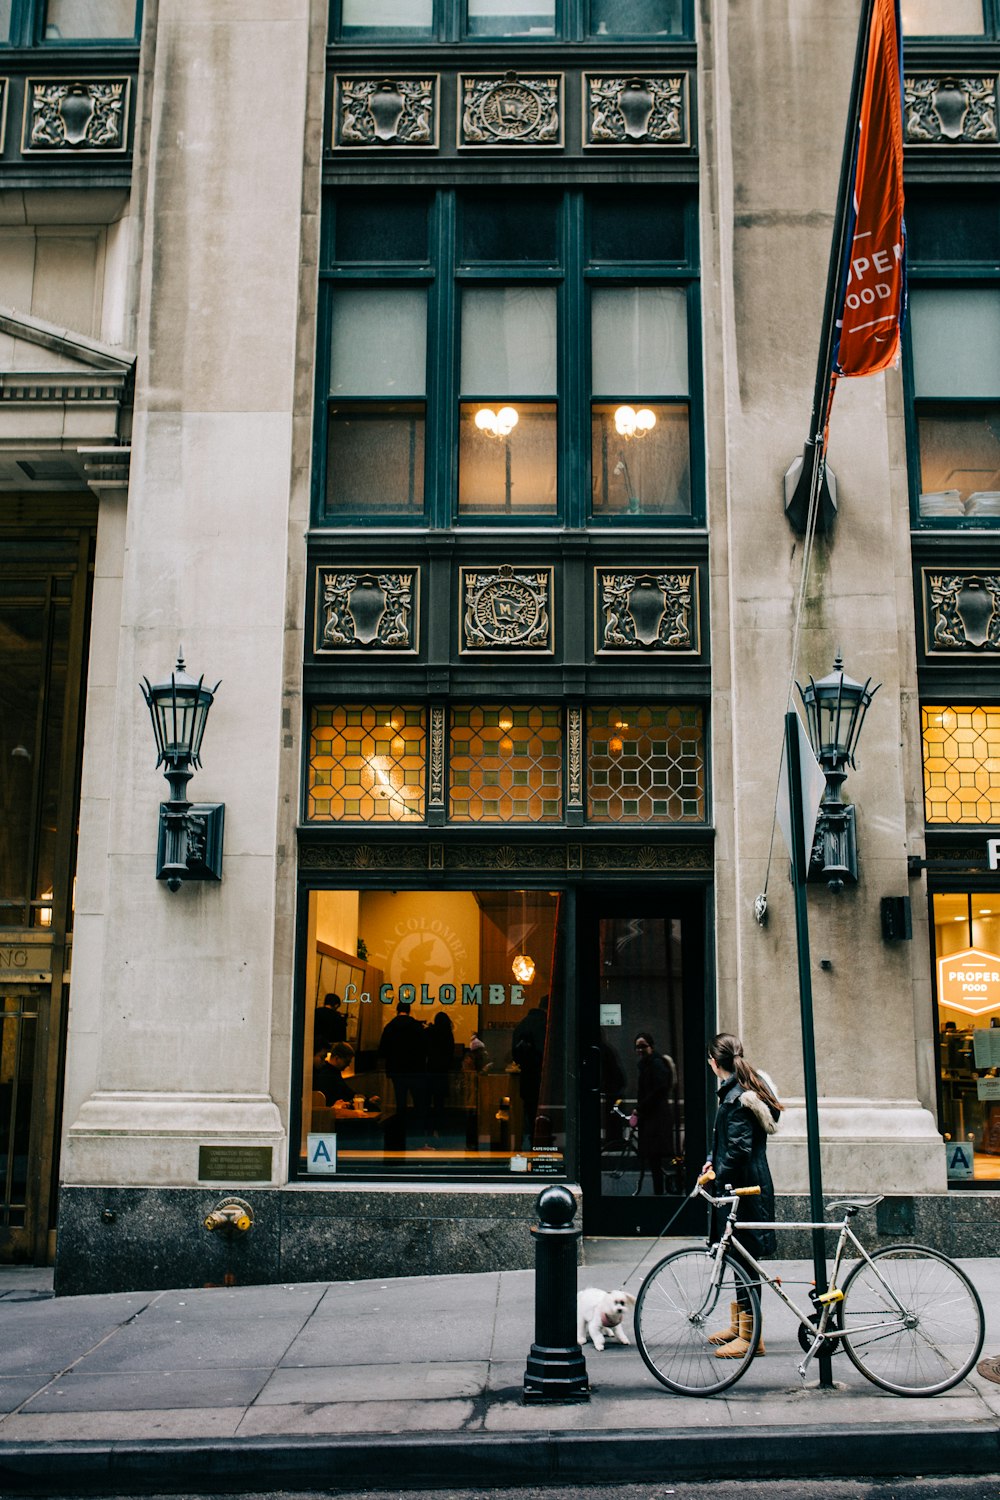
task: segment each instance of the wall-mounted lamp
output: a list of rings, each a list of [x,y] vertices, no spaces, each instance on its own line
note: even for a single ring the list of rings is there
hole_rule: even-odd
[[[156,878],[165,880],[170,891],[176,891],[185,880],[221,880],[224,818],[224,804],[190,804],[186,787],[196,769],[201,769],[200,752],[210,707],[220,683],[210,690],[204,687],[204,677],[195,680],[187,674],[181,650],[169,680],[153,685],[145,677],[140,687],[150,712],[157,749],[157,767],[164,766],[164,775],[170,788],[170,800],[160,804]]]
[[[796,684],[806,712],[809,740],[826,778],[826,789],[819,810],[809,869],[809,880],[826,881],[834,892],[841,890],[846,882],[857,883],[858,876],[855,807],[842,801],[842,786],[849,768],[856,769],[855,753],[868,706],[881,685],[871,688],[871,677],[862,686],[844,673],[842,658],[838,653],[831,673],[817,682],[811,676],[806,689]]]

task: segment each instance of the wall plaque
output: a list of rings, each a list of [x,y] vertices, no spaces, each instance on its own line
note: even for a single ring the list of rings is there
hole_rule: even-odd
[[[316,572],[315,649],[316,653],[415,653],[418,641],[418,615],[419,567],[399,570],[318,567]]]
[[[595,569],[595,650],[598,655],[646,653],[690,655],[700,653],[698,590],[698,568],[683,569],[623,570]]]
[[[640,76],[620,74],[586,74],[583,78],[583,96],[584,146],[657,146],[688,146],[690,142],[688,115],[688,74],[647,74]]]
[[[463,75],[460,80],[461,110],[458,146],[495,147],[550,146],[560,147],[563,143],[562,110],[563,75],[542,76],[511,73],[503,75]]]
[[[270,1182],[272,1175],[273,1148],[269,1146],[234,1145],[199,1145],[198,1181],[210,1182]]]
[[[553,569],[549,567],[534,569],[522,569],[506,564],[494,569],[460,568],[460,649],[462,653],[505,652],[551,654],[553,647],[552,612]]]
[[[436,149],[438,145],[438,76],[394,75],[390,77],[360,77],[337,75],[334,80],[333,148],[381,150],[390,147]]]
[[[922,568],[922,581],[925,651],[927,656],[949,656],[977,654],[989,657],[1000,653],[1000,574],[968,569],[938,569]]]
[[[127,147],[127,123],[131,83],[128,77],[78,80],[30,78],[26,79],[22,153],[103,154],[125,153]]]
[[[906,143],[912,146],[967,145],[998,145],[998,74],[976,76],[936,75],[907,76],[904,80],[904,126]]]
[[[53,944],[51,938],[37,929],[30,928],[20,931],[8,929],[0,939],[0,983],[49,983],[52,977]]]

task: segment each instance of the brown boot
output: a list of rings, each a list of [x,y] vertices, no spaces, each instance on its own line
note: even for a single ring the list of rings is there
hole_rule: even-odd
[[[731,1302],[730,1307],[730,1326],[726,1329],[717,1331],[709,1336],[707,1342],[712,1345],[723,1345],[736,1338],[739,1333],[739,1321],[740,1307],[738,1302]]]
[[[715,1358],[740,1358],[746,1355],[749,1349],[753,1325],[752,1314],[744,1312],[740,1309],[738,1313],[738,1320],[739,1326],[737,1336],[729,1342],[716,1349]],[[755,1353],[762,1355],[767,1352],[761,1339]]]

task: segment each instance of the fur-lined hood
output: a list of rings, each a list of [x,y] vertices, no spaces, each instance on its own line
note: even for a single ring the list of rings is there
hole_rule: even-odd
[[[773,1113],[771,1108],[755,1090],[746,1090],[739,1096],[739,1102],[742,1107],[748,1109],[768,1135],[775,1133],[778,1122]]]

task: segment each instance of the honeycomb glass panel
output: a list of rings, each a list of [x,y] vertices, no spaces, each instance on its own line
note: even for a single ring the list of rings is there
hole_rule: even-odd
[[[706,814],[705,749],[703,714],[701,708],[685,706],[629,706],[588,709],[587,792],[587,816],[591,822],[704,821]]]
[[[923,706],[922,728],[926,822],[930,824],[1000,824],[1000,706]]]
[[[503,705],[462,707],[453,710],[451,720],[449,818],[455,822],[490,822],[494,823],[556,821],[562,818],[562,717],[559,709]]]
[[[310,821],[415,821],[424,818],[426,786],[426,732],[424,711],[416,707],[368,705],[315,708],[311,716],[307,816]]]

